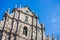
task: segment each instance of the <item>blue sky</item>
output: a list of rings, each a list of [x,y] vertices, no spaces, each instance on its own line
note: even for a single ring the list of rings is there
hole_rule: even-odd
[[[39,18],[40,23],[44,23],[44,24],[46,28],[46,35],[49,33],[51,37],[52,32],[55,36],[56,38],[56,35],[60,33],[60,0],[0,0],[0,20],[1,20],[3,16],[5,11],[9,8],[10,8],[10,13],[15,6],[17,3],[17,7],[19,7],[21,3],[22,7],[26,6],[25,5],[29,6],[29,7],[33,12],[34,10],[35,15],[36,13],[40,19]]]

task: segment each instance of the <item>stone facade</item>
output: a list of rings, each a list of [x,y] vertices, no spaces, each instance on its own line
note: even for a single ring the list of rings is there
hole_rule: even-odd
[[[0,21],[0,40],[37,40],[35,39],[40,40],[42,40],[42,37],[41,26],[38,22],[38,17],[28,8],[30,7],[25,7],[23,8],[15,8],[12,10],[12,14],[9,13],[9,10],[7,10],[4,16],[2,21]],[[46,35],[45,37],[45,31],[43,29],[43,39],[45,40]]]

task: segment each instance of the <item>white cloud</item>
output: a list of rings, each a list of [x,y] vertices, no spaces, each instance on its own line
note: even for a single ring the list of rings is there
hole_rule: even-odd
[[[60,16],[55,16],[57,17],[53,17],[51,20],[52,24],[53,23],[59,24],[60,22]]]
[[[54,32],[60,32],[60,16],[54,16],[56,17],[52,17],[51,20],[51,25]]]
[[[55,19],[50,20],[54,23],[58,21]]]

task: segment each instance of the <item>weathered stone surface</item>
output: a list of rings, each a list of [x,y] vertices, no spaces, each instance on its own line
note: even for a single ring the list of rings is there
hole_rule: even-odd
[[[28,9],[28,7],[25,7],[25,8],[17,8],[18,9],[12,12],[12,14],[9,14],[7,15],[7,20],[6,20],[5,28],[3,30],[5,30],[5,31],[3,31],[3,36],[2,36],[2,40],[5,40],[5,39],[8,40],[9,39],[9,35],[11,35],[11,38],[10,38],[11,40],[14,40],[15,36],[16,36],[16,40],[30,40],[31,39],[31,31],[32,31],[32,28],[31,28],[32,26],[31,25],[32,25],[32,16],[33,16],[33,24],[34,26],[33,26],[33,39],[35,40],[36,39],[36,19],[33,13]],[[42,33],[41,33],[41,26],[40,25],[37,25],[37,40],[41,40],[43,38],[41,37]],[[28,32],[27,32],[27,36],[23,35],[23,28],[26,26],[28,30],[27,30]],[[5,19],[0,22],[0,30],[2,30]],[[25,22],[26,16],[28,17],[28,22]],[[14,22],[13,22],[13,27],[12,27],[12,19],[14,19]],[[19,16],[19,21],[18,21],[18,24],[17,24],[18,16]],[[44,34],[44,38],[45,38],[45,33],[43,33]],[[13,18],[15,12],[15,17]],[[16,29],[17,28],[17,25],[18,25],[18,29]],[[16,31],[17,30],[17,33],[15,33]],[[20,16],[19,16],[19,13],[20,13]],[[18,12],[19,10],[20,12]],[[27,10],[28,12],[26,12]],[[13,29],[11,30],[11,28]],[[10,30],[12,31],[10,32]],[[28,14],[26,15],[26,14]],[[21,22],[21,21],[23,21]],[[5,31],[7,31],[5,32]],[[21,11],[20,10],[21,10]],[[22,11],[22,12],[21,12]],[[38,21],[37,21],[38,22]],[[45,39],[44,39],[45,40]]]

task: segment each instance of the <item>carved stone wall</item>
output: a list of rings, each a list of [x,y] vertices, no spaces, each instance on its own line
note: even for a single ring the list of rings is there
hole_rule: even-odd
[[[0,21],[0,30],[2,34],[1,36],[2,36],[2,39],[1,40],[31,40],[31,36],[32,36],[32,38],[34,40],[36,39],[36,18],[37,16],[34,15],[33,13],[28,9],[28,7],[25,8],[16,8],[13,10],[12,14],[10,14],[7,12],[6,14],[7,14],[6,16],[5,15],[2,21]],[[37,40],[41,40],[41,26],[40,25],[38,26],[38,24],[37,24]],[[23,29],[26,26],[28,28],[27,36],[23,35]],[[26,15],[28,17],[28,22],[25,22]],[[26,9],[28,12],[26,13]],[[32,27],[33,27],[33,30],[32,30]],[[5,17],[7,17],[6,19]],[[37,20],[37,22],[39,21]],[[4,27],[4,29],[2,29]],[[34,33],[32,34],[32,32]],[[33,19],[32,18],[33,17]],[[33,20],[33,22],[32,21]],[[5,22],[5,24],[4,23]],[[4,25],[6,25],[4,26]],[[32,24],[33,23],[33,24]],[[33,36],[32,35],[33,35]]]

